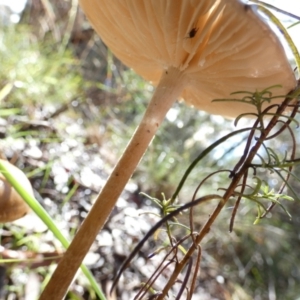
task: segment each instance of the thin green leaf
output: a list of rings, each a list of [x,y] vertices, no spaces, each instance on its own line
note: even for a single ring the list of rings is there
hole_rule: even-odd
[[[34,197],[27,192],[24,188],[14,177],[4,165],[0,160],[0,172],[4,175],[7,180],[20,195],[29,206],[45,224],[54,235],[61,243],[64,248],[67,249],[69,245],[69,241],[64,237],[60,230],[52,219],[46,211]],[[81,265],[81,269],[84,274],[87,278],[93,288],[101,300],[106,300],[106,299],[99,286],[92,274],[85,265]]]

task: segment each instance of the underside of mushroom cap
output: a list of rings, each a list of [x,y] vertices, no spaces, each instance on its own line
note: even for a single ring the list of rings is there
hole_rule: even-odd
[[[283,48],[279,40],[269,27],[254,11],[251,7],[236,0],[213,0],[182,0],[79,0],[88,18],[99,35],[116,56],[140,75],[156,84],[159,80],[163,71],[171,67],[175,67],[181,70],[188,79],[182,97],[186,102],[210,113],[231,116],[236,116],[250,109],[243,104],[227,102],[223,103],[211,103],[214,98],[228,98],[232,92],[241,91],[253,92],[275,85],[283,86],[272,90],[274,95],[285,95],[296,86],[296,79],[287,59]],[[273,102],[281,102],[283,97]]]

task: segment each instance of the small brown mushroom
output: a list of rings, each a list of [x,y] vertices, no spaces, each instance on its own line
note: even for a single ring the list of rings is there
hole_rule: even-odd
[[[286,94],[296,86],[296,79],[287,59],[283,48],[279,40],[269,27],[251,8],[236,0],[84,0],[79,1],[93,27],[118,58],[145,78],[153,82],[157,87],[141,122],[86,218],[41,296],[40,300],[62,299],[79,266],[99,231],[104,224],[124,187],[131,176],[168,111],[176,100],[181,97],[189,104],[213,114],[235,116],[253,110],[250,106],[231,102],[212,102],[213,99],[230,97],[230,93],[242,90],[252,92],[278,84],[282,87],[274,90],[272,95],[283,96],[272,103],[280,103]]]
[[[12,222],[13,221],[23,217],[28,213],[30,209],[29,207],[22,198],[15,190],[11,185],[6,179],[2,173],[0,173],[0,223]],[[15,178],[29,193],[33,195],[33,192],[31,184],[24,173],[19,169],[7,161],[1,159],[1,162],[9,171]]]

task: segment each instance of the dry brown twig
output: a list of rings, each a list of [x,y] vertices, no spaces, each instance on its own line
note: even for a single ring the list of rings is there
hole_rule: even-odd
[[[282,126],[275,134],[270,134],[277,124],[283,124],[281,117],[286,108],[293,99],[292,95],[296,92],[292,91],[287,96],[283,104],[278,106],[277,110],[267,126],[263,129],[259,129],[259,121],[255,121],[252,129],[249,134],[245,147],[244,154],[234,168],[235,172],[228,170],[222,170],[214,172],[204,178],[198,186],[194,193],[192,201],[185,205],[175,210],[164,218],[154,226],[140,242],[124,263],[114,281],[112,288],[113,289],[117,283],[122,273],[133,258],[152,234],[164,223],[180,212],[188,208],[190,211],[190,234],[174,244],[170,242],[171,248],[163,259],[161,263],[137,295],[135,299],[143,299],[147,291],[152,287],[159,276],[168,267],[173,266],[173,273],[163,291],[157,293],[155,299],[163,299],[168,294],[187,264],[186,275],[176,299],[182,295],[184,289],[187,289],[187,294],[191,296],[195,288],[195,283],[200,270],[201,250],[200,244],[205,235],[209,232],[211,227],[215,220],[230,198],[237,198],[231,218],[230,223],[230,231],[232,231],[235,216],[245,189],[247,185],[249,169],[253,168],[252,160],[265,141],[270,137],[274,138],[283,132],[282,128],[288,129],[292,137],[293,143],[290,160],[295,159],[295,145],[296,141],[289,125],[298,111],[298,104],[293,105],[293,109],[288,117],[282,116],[286,120]],[[205,181],[219,172],[229,172],[232,180],[229,186],[225,191],[223,197],[216,195],[211,195],[195,200],[196,195]],[[193,229],[193,215],[192,213],[194,205],[202,204],[208,201],[217,198],[221,199],[217,207],[199,233],[195,233]],[[185,256],[181,259],[177,258],[178,248],[182,242],[188,240],[189,236],[191,239],[191,245]],[[197,251],[196,260],[196,265],[193,271],[191,265],[195,251]],[[280,195],[283,191],[289,176],[289,172],[279,191]],[[274,205],[271,205],[261,217],[262,218],[267,214]],[[190,285],[187,288],[189,276],[193,273]],[[260,131],[260,137],[255,138],[254,132]],[[175,255],[166,263],[167,259],[172,252]],[[269,111],[269,107],[262,112],[265,116]],[[238,186],[240,190],[238,194],[234,192]],[[291,172],[292,166],[287,168]],[[255,145],[251,146],[255,140]]]

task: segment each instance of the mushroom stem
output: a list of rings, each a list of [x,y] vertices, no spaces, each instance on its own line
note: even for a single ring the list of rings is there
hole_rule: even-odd
[[[112,172],[105,185],[99,194],[91,210],[78,231],[62,259],[59,263],[53,275],[41,296],[39,300],[63,299],[74,277],[76,272],[96,237],[113,209],[118,198],[142,157],[160,125],[164,119],[166,114],[181,93],[185,84],[184,76],[181,71],[176,68],[172,67],[163,73],[159,83],[149,104],[142,120],[128,144],[125,151]]]

